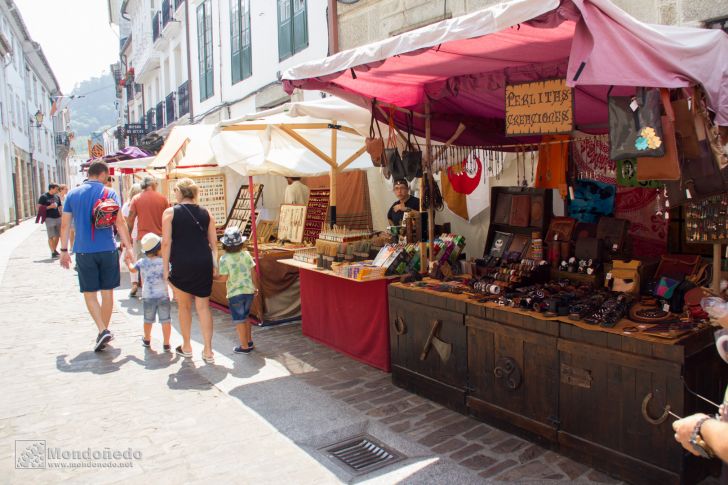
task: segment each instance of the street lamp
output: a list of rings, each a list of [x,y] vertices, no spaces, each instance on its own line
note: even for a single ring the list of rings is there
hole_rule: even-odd
[[[35,127],[38,128],[42,126],[44,115],[39,109],[35,114],[34,117],[35,123]]]
[[[38,190],[37,183],[36,164],[34,158],[34,153],[35,148],[34,143],[34,136],[29,129],[29,135],[30,153],[31,171],[33,188],[32,193],[35,201],[38,198],[37,191]],[[30,127],[41,128],[42,126],[44,115],[39,108],[37,111],[29,121]]]

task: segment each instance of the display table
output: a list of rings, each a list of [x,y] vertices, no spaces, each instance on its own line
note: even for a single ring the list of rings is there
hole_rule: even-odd
[[[367,281],[357,281],[337,275],[330,271],[317,269],[315,265],[288,259],[280,262],[300,269],[302,331],[304,335],[376,368],[389,372],[390,368],[388,317],[389,309],[388,304],[387,287],[393,278],[385,278]]]
[[[707,462],[689,455],[673,440],[672,419],[666,412],[666,404],[676,415],[685,416],[697,412],[716,413],[714,409],[688,392],[681,379],[694,391],[718,403],[728,380],[728,367],[722,364],[714,348],[711,328],[705,328],[667,338],[643,333],[627,334],[624,321],[612,330],[571,321],[563,317],[547,318],[537,313],[502,307],[492,303],[479,303],[463,294],[442,293],[408,284],[394,283],[389,288],[392,379],[395,384],[479,418],[517,428],[545,439],[563,451],[592,466],[617,475],[633,483],[695,483],[708,473]],[[449,356],[431,348],[425,359],[419,358],[436,321],[438,345],[452,346]]]
[[[258,320],[264,326],[300,319],[301,312],[298,271],[287,265],[280,264],[279,260],[289,258],[293,255],[293,250],[267,245],[261,249],[259,259],[261,279],[260,284],[260,291],[256,295],[250,310],[250,315]],[[229,306],[226,294],[226,283],[214,280],[210,300],[225,309]],[[222,250],[218,254],[224,254]]]

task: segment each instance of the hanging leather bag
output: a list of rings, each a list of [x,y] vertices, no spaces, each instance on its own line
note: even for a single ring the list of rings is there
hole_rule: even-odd
[[[394,121],[394,115],[392,110],[389,116],[389,134],[384,154],[385,162],[389,172],[393,180],[405,179],[405,172],[396,141],[397,134]]]
[[[665,147],[661,119],[660,106],[661,102],[659,90],[654,88],[637,88],[635,96],[608,96],[609,129],[610,147],[610,158],[614,161],[640,157],[662,157],[665,153]]]
[[[415,141],[417,148],[415,148],[411,141],[412,134],[414,127],[413,115],[410,113],[408,116],[407,146],[402,155],[402,159],[405,171],[405,177],[409,182],[416,178],[422,177],[422,152],[416,138]]]
[[[365,138],[365,144],[367,153],[370,155],[372,162],[375,167],[381,167],[384,163],[383,157],[384,153],[384,142],[379,125],[374,116],[374,103],[372,106],[372,113],[370,125],[369,136]],[[374,127],[375,122],[379,133],[379,137],[376,137]]]
[[[681,174],[676,137],[675,126],[675,115],[669,97],[669,90],[665,89],[660,89],[660,95],[666,114],[660,118],[660,124],[662,128],[663,135],[662,140],[665,152],[663,156],[657,157],[641,157],[637,159],[637,181],[646,181],[657,180],[661,181],[670,180],[680,180]]]
[[[696,86],[694,90],[694,101],[697,112],[696,123],[696,131],[698,131],[698,138],[702,140],[701,135],[703,131],[718,170],[722,170],[728,168],[728,157],[722,147],[720,138],[719,129],[712,121],[707,108],[707,104],[705,99],[706,95],[704,89],[700,86]]]

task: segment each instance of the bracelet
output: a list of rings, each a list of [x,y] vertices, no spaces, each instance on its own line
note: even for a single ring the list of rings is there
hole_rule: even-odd
[[[65,249],[63,248],[58,249],[61,251],[59,252],[68,252],[68,250],[66,247]]]
[[[709,459],[713,458],[715,456],[713,452],[704,440],[701,435],[701,428],[705,421],[709,420],[714,418],[707,416],[700,419],[696,424],[692,432],[690,439],[690,443],[693,448],[701,457]]]

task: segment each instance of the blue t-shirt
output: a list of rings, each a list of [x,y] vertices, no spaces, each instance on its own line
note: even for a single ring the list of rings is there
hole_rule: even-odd
[[[115,199],[121,206],[119,197],[114,190],[106,188],[102,183],[94,180],[90,180],[68,192],[62,212],[72,214],[76,233],[73,251],[77,253],[95,253],[113,251],[117,249],[112,228],[92,230],[92,214],[94,205],[102,196],[104,189],[108,190],[109,196]]]
[[[134,267],[141,272],[143,284],[142,289],[142,299],[169,298],[166,282],[163,277],[163,259],[160,257],[149,258],[145,257],[136,262]]]

